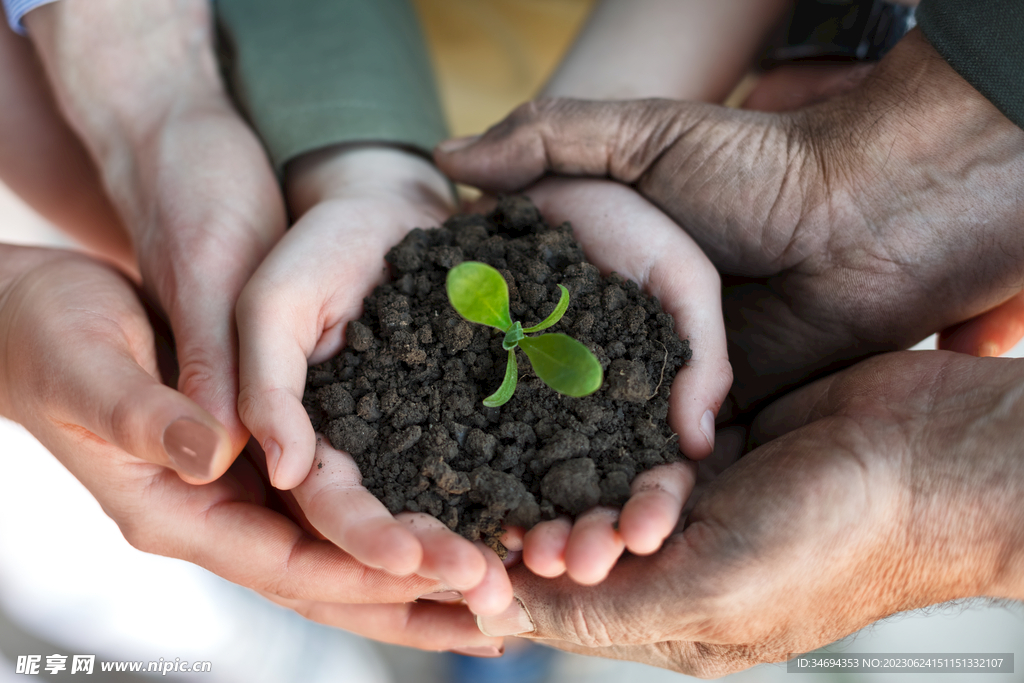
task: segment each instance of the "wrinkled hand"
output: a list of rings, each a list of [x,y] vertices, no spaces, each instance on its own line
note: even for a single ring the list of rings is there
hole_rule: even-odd
[[[680,450],[692,458],[706,458],[714,448],[714,419],[733,381],[726,353],[725,332],[721,312],[720,283],[717,272],[695,243],[668,218],[631,189],[606,181],[555,179],[542,182],[526,191],[547,221],[555,225],[569,220],[589,260],[605,273],[614,271],[638,283],[643,290],[657,297],[666,311],[674,317],[677,334],[690,340],[693,358],[679,371],[670,391],[669,423],[679,436]],[[565,517],[537,525],[524,536],[523,562],[536,574],[550,578],[564,573],[580,584],[594,584],[603,580],[624,549],[643,555],[654,553],[676,526],[682,506],[695,482],[692,463],[680,462],[641,473],[632,484],[632,496],[621,511],[599,506],[579,516],[574,523]]]
[[[237,414],[237,340],[232,314],[238,294],[264,255],[283,232],[286,217],[276,180],[258,140],[232,106],[219,79],[212,44],[212,23],[208,3],[198,0],[137,3],[120,0],[103,0],[89,3],[63,2],[39,7],[24,18],[65,116],[98,165],[106,190],[132,237],[146,291],[162,306],[173,328],[180,368],[178,387],[226,427],[233,455],[238,453],[249,437]],[[193,474],[209,481],[225,471],[231,458],[208,462],[198,459]]]
[[[722,474],[698,502],[681,533],[671,537],[661,552],[649,558],[624,557],[601,586],[584,590],[565,580],[543,581],[519,570],[512,573],[517,596],[528,612],[479,619],[482,630],[495,636],[535,629],[528,636],[562,648],[594,655],[635,660],[701,676],[715,676],[818,648],[893,613],[960,598],[982,596],[1017,599],[1024,594],[1024,560],[1021,541],[1024,517],[1018,502],[1024,490],[1024,463],[1019,456],[1019,424],[1024,412],[1024,360],[971,358],[946,352],[901,352],[874,358],[788,395],[765,410],[754,424],[755,439],[764,443]]]
[[[1024,205],[1019,201],[1024,175],[1024,134],[948,66],[917,30],[912,32],[853,90],[810,108],[776,114],[729,110],[701,104],[664,101],[601,103],[560,100],[527,104],[478,140],[451,141],[435,154],[440,167],[457,180],[500,192],[527,186],[548,171],[566,175],[608,176],[632,185],[692,235],[723,273],[726,288],[725,315],[736,382],[732,394],[741,409],[815,375],[873,353],[909,346],[928,335],[992,308],[1024,288]]]
[[[767,112],[790,111],[825,101],[855,89],[874,68],[874,64],[843,65],[831,63],[801,63],[777,67],[763,75],[742,106],[746,109]],[[948,327],[939,333],[938,348],[982,357],[997,356],[1006,352],[1024,338],[1024,293],[1019,293],[995,307],[967,321]]]
[[[223,427],[193,400],[161,383],[153,331],[127,279],[83,256],[55,250],[0,246],[0,364],[0,414],[23,424],[87,487],[132,545],[144,551],[187,560],[311,616],[319,616],[316,605],[344,602],[332,616],[334,622],[358,633],[382,640],[431,649],[500,646],[500,640],[480,635],[468,609],[445,605],[412,603],[418,596],[450,588],[437,581],[414,576],[400,577],[364,566],[329,542],[312,538],[287,517],[272,510],[283,505],[274,501],[249,458],[239,458],[225,475],[210,484],[190,474],[191,454],[204,448],[216,448],[215,461],[232,457]]]
[[[352,458],[315,435],[302,402],[308,365],[332,358],[343,347],[346,324],[361,315],[363,300],[386,276],[385,254],[413,228],[440,225],[452,210],[448,183],[426,160],[406,152],[384,148],[333,148],[294,161],[288,171],[288,189],[292,210],[299,220],[267,258],[244,289],[238,305],[241,367],[239,413],[267,454],[271,479],[278,488],[291,489],[313,527],[361,562],[403,576],[414,573],[437,579],[461,593],[477,614],[503,610],[511,599],[511,589],[502,564],[491,550],[456,535],[438,520],[426,514],[402,513],[396,517],[361,484],[361,474]]]

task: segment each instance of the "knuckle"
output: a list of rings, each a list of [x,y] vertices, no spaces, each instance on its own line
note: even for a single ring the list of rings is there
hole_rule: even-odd
[[[223,372],[218,370],[218,365],[212,359],[199,355],[192,355],[181,364],[179,371],[178,389],[182,393],[191,397],[208,391],[212,387],[220,389],[217,385],[223,376]]]

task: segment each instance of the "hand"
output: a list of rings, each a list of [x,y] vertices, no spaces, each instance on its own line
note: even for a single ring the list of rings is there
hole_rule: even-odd
[[[731,394],[741,409],[808,378],[870,354],[909,346],[930,334],[992,308],[1024,288],[1024,206],[1018,201],[1024,170],[1024,134],[950,68],[917,31],[912,31],[856,89],[814,107],[780,114],[765,114],[683,102],[593,103],[557,100],[526,105],[479,140],[452,141],[436,151],[437,164],[454,179],[502,192],[529,185],[546,172],[611,177],[632,185],[691,234],[722,272],[726,287],[724,311],[736,381]]]
[[[674,316],[677,334],[690,340],[693,358],[679,371],[672,386],[668,420],[679,437],[680,451],[692,458],[705,458],[712,452],[714,441],[714,419],[732,382],[721,311],[720,284],[717,272],[695,243],[656,208],[630,189],[607,181],[551,179],[534,186],[526,192],[551,225],[569,221],[589,260],[605,273],[614,271],[637,282],[642,289],[660,300],[666,312]],[[573,524],[567,517],[541,523],[525,534],[523,556],[526,566],[539,575],[552,578],[565,572],[576,582],[589,585],[602,582],[624,549],[643,556],[655,552],[676,526],[682,506],[694,482],[693,464],[681,462],[640,473],[631,486],[633,495],[621,511],[599,507],[579,516]]]
[[[1024,336],[1024,292],[1020,292],[996,307],[969,320],[947,328],[939,334],[938,348],[983,357],[996,356],[1004,354],[1016,345]]]
[[[569,582],[540,580],[523,571],[512,572],[518,604],[506,614],[478,619],[483,630],[495,636],[530,631],[525,635],[571,651],[644,662],[704,677],[717,676],[820,647],[896,612],[972,596],[1018,599],[1024,594],[1024,560],[1021,539],[1024,517],[1018,502],[1024,490],[1024,464],[1019,457],[1024,360],[976,359],[941,351],[893,353],[875,358],[788,395],[764,411],[753,425],[756,441],[767,441],[721,475],[696,505],[683,532],[672,537],[660,553],[648,558],[624,557],[601,586],[583,590]]]
[[[194,401],[161,383],[153,330],[128,281],[110,269],[87,258],[64,251],[0,246],[0,414],[22,423],[88,488],[132,545],[144,551],[191,561],[225,578],[304,611],[336,603],[350,603],[347,614],[331,614],[333,624],[371,637],[429,649],[500,648],[501,640],[480,635],[467,608],[410,602],[419,596],[450,589],[439,581],[412,576],[400,577],[365,567],[330,543],[313,538],[290,519],[271,508],[280,508],[247,455],[236,460],[226,474],[210,484],[192,473],[195,455],[212,449],[207,459],[224,468],[233,456],[224,428]]]
[[[470,607],[479,614],[503,610],[511,599],[511,590],[502,565],[492,551],[456,535],[436,519],[425,514],[402,513],[396,517],[361,484],[361,475],[351,457],[317,438],[301,403],[308,366],[331,358],[343,348],[346,324],[361,315],[363,300],[386,275],[384,256],[411,228],[440,225],[452,210],[449,185],[428,161],[410,153],[389,148],[338,147],[305,156],[289,165],[287,184],[291,208],[299,220],[267,258],[244,289],[238,305],[241,363],[239,413],[267,453],[271,480],[279,488],[292,490],[313,527],[360,562],[404,576],[414,573],[435,578],[463,594]]]
[[[232,106],[220,82],[212,46],[212,24],[208,4],[202,0],[139,3],[122,0],[103,0],[89,3],[56,3],[33,10],[24,19],[62,110],[96,162],[110,198],[132,237],[146,291],[161,305],[173,328],[180,368],[177,386],[227,428],[233,453],[238,453],[249,437],[237,414],[237,355],[233,311],[238,294],[262,258],[283,232],[286,218],[277,182],[259,142]],[[229,459],[212,463],[203,478],[210,481],[225,472]]]

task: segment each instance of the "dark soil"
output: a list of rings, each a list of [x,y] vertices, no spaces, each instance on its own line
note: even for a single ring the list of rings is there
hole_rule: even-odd
[[[597,504],[619,506],[628,498],[630,482],[640,471],[681,458],[676,438],[666,422],[670,386],[678,369],[692,355],[687,341],[680,341],[659,302],[616,274],[604,277],[585,259],[568,223],[553,229],[545,225],[534,206],[526,198],[506,198],[488,215],[457,215],[438,228],[413,231],[386,256],[395,277],[365,300],[364,317],[347,325],[347,347],[338,357],[309,369],[304,403],[316,430],[356,459],[365,485],[395,514],[404,510],[427,512],[470,540],[482,539],[504,557],[505,550],[498,541],[502,524],[529,527],[564,512],[574,516]],[[574,398],[557,394],[535,376],[525,355],[519,351],[519,386],[512,400],[499,408],[487,408],[480,402],[501,384],[507,356],[498,330],[464,321],[449,304],[444,283],[448,269],[468,259],[496,266],[509,285],[512,316],[526,327],[544,319],[559,301],[558,283],[567,287],[572,298],[567,312],[559,323],[545,332],[565,332],[593,350],[605,371],[604,386],[590,397]]]

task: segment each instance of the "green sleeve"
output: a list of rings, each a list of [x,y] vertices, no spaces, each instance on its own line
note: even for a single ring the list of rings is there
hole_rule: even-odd
[[[919,27],[935,48],[961,76],[992,102],[1010,119],[1024,129],[1024,0],[922,0],[916,14]]]
[[[427,51],[415,11],[407,0],[220,0],[216,3],[222,64],[236,99],[265,144],[278,172],[289,159],[316,149],[343,142],[372,141],[407,147],[428,155],[434,144],[445,138],[447,132]]]

